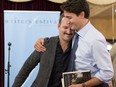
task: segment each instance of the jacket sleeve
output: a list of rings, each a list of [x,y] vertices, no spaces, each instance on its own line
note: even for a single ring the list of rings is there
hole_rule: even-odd
[[[15,79],[12,87],[21,87],[21,86],[27,78],[28,77],[30,73],[40,61],[40,55],[42,54],[36,51],[34,51],[28,58],[25,62],[18,74]]]

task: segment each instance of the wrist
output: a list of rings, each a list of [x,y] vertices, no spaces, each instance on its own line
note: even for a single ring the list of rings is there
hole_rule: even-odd
[[[82,83],[82,87],[87,87],[85,83]]]

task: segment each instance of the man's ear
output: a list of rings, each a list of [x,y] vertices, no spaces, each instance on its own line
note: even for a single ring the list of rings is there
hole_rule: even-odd
[[[82,11],[79,16],[82,18],[86,17],[85,16],[85,15],[84,11]]]
[[[58,28],[59,30],[60,24],[59,22],[57,26]]]

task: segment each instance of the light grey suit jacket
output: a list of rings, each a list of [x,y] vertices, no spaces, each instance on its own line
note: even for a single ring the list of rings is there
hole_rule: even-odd
[[[47,87],[50,77],[52,69],[54,62],[56,49],[58,41],[58,36],[56,37],[51,37],[51,38],[46,40],[45,42],[45,46],[47,49],[47,51],[43,53],[42,53],[35,51],[31,54],[25,62],[23,66],[20,71],[16,77],[12,87],[21,87],[21,86],[27,78],[32,70],[33,70],[38,63],[40,63],[40,68],[38,72],[37,76],[31,87]]]

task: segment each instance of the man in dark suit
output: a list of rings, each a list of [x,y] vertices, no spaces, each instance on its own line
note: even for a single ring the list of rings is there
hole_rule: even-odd
[[[28,58],[25,62],[20,71],[16,77],[12,87],[21,87],[21,86],[25,81],[29,75],[30,73],[35,67],[39,62],[40,64],[40,68],[38,72],[37,76],[31,87],[62,87],[61,82],[62,72],[65,72],[67,69],[69,61],[69,60],[68,56],[69,58],[71,44],[71,40],[74,34],[74,31],[69,28],[72,27],[68,24],[68,20],[62,16],[61,16],[58,24],[59,34],[59,36],[48,38],[50,39],[46,39],[44,44],[47,49],[47,51],[43,53],[42,52],[38,52],[35,50]]]

